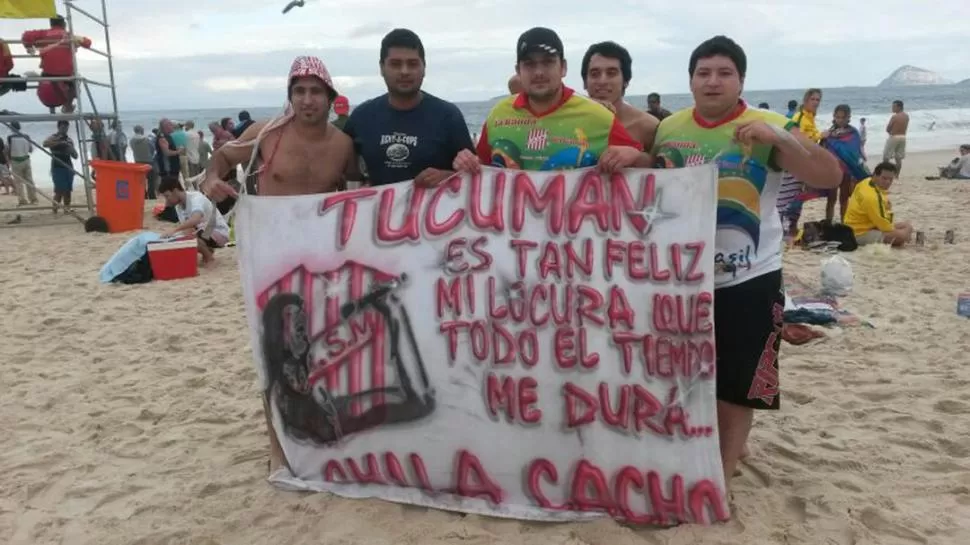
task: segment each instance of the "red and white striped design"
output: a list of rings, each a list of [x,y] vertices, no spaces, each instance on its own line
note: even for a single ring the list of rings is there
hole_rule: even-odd
[[[311,385],[321,380],[325,381],[326,388],[335,398],[400,382],[389,362],[385,333],[386,329],[383,317],[372,309],[359,313],[341,324],[340,307],[361,297],[377,283],[389,280],[390,276],[370,267],[348,261],[336,270],[320,273],[311,273],[302,265],[280,279],[257,297],[257,305],[261,312],[271,297],[279,293],[293,293],[302,296],[307,319],[307,334],[310,340],[311,370]],[[385,401],[383,393],[359,398],[351,406],[351,414],[358,415],[373,406],[383,405]]]
[[[539,127],[531,129],[527,136],[526,149],[533,151],[540,151],[546,148],[548,134],[547,130]]]

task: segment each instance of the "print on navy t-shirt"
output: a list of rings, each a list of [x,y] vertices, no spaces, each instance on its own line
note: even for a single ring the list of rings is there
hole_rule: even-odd
[[[427,167],[451,171],[454,158],[461,149],[475,150],[463,115],[455,105],[424,92],[421,102],[412,110],[398,110],[391,107],[386,94],[365,102],[354,109],[344,127],[344,131],[353,141],[355,150],[366,168],[368,182],[373,186],[390,184],[413,179]]]

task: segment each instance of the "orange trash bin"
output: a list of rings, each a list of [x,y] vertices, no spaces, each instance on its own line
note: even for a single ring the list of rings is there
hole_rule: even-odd
[[[101,160],[93,160],[89,163],[96,173],[96,214],[106,220],[109,232],[114,233],[142,229],[144,225],[145,192],[147,183],[147,174],[151,169],[150,165]]]

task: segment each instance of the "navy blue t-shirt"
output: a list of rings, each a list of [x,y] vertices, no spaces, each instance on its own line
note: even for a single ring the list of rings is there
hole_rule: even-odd
[[[425,92],[421,102],[412,110],[397,110],[390,106],[387,94],[364,102],[353,110],[343,129],[353,141],[355,150],[366,166],[368,183],[375,186],[394,183],[413,179],[427,167],[451,171],[454,158],[461,149],[475,150],[464,118],[457,106]]]

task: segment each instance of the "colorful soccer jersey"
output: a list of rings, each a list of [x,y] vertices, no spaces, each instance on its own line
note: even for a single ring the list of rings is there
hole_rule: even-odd
[[[787,130],[794,126],[790,120],[774,112],[749,108],[742,101],[733,115],[713,125],[696,115],[693,108],[681,110],[659,124],[654,147],[656,166],[660,168],[676,168],[698,165],[716,161],[719,171],[715,268],[715,283],[718,288],[739,284],[749,279],[781,268],[782,225],[776,207],[782,171],[773,162],[774,148],[760,144],[747,148],[734,142],[734,133],[739,125],[758,120]]]
[[[496,104],[486,119],[477,148],[477,153],[481,163],[503,168],[526,170],[564,170],[595,166],[606,146],[628,146],[642,149],[642,145],[631,137],[613,113],[599,103],[575,94],[572,89],[564,88],[562,102],[554,109],[538,117],[529,109],[527,97],[523,94],[511,96]]]

